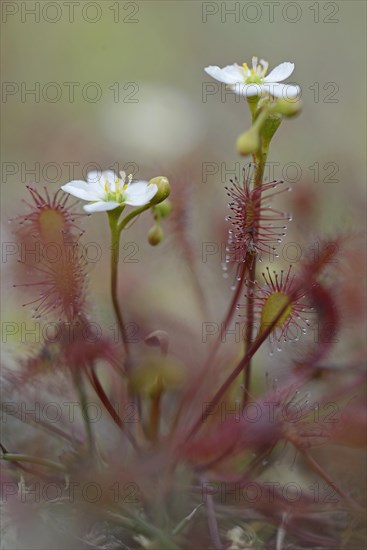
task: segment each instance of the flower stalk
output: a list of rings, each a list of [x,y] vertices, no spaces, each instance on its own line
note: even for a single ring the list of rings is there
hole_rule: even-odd
[[[151,399],[150,408],[150,414],[148,432],[149,439],[152,441],[156,441],[158,435],[161,410],[161,399],[163,394],[163,390],[159,390]]]
[[[253,155],[253,160],[255,164],[255,175],[254,188],[259,190],[259,200],[261,197],[261,188],[269,147],[268,143],[262,143],[259,152]],[[252,343],[253,337],[254,311],[254,302],[252,292],[250,291],[247,299],[248,315],[245,334],[245,354],[250,348]],[[245,407],[249,397],[251,376],[251,358],[244,370],[244,388],[242,402],[243,407]],[[253,282],[256,278],[256,262],[257,256],[255,252],[255,256],[251,256],[251,263],[249,266],[249,280]],[[256,231],[256,227],[254,227],[254,231]],[[253,238],[257,238],[255,234]]]
[[[126,356],[125,368],[128,370],[129,343],[126,329],[123,318],[118,299],[118,268],[120,253],[120,237],[121,229],[118,224],[118,220],[121,213],[121,209],[109,211],[108,213],[111,236],[111,297],[114,310],[116,317]]]
[[[239,375],[241,372],[246,370],[252,358],[266,339],[270,334],[279,320],[292,302],[292,297],[291,295],[287,301],[263,332],[259,334],[255,340],[246,351],[244,356],[235,368],[222,384],[215,394],[210,400],[210,406],[206,412],[209,413],[214,410],[230,386]],[[185,443],[199,430],[201,426],[205,424],[201,415],[193,425],[185,439]]]
[[[126,356],[125,368],[128,373],[129,369],[129,341],[118,298],[118,270],[120,254],[120,239],[121,233],[127,226],[130,221],[143,212],[151,207],[150,202],[137,208],[132,211],[124,218],[119,223],[119,220],[122,210],[121,208],[115,209],[108,212],[109,223],[111,235],[111,294],[112,302],[123,344]]]
[[[91,456],[94,456],[96,449],[94,437],[89,416],[88,418],[87,405],[88,405],[86,392],[83,379],[79,370],[74,369],[73,374],[73,378],[74,382],[79,398],[81,406],[82,417],[84,422],[88,440]]]

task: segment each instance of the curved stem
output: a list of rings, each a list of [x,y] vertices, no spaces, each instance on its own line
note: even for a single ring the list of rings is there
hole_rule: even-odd
[[[153,206],[149,203],[147,204],[142,206],[135,209],[128,214],[117,226],[118,234],[122,233],[121,232],[127,225],[132,219],[144,211],[152,207]]]
[[[120,215],[120,209],[108,211],[111,234],[111,294],[112,302],[117,321],[118,326],[122,339],[127,359],[128,358],[129,352],[129,343],[126,330],[123,319],[118,300],[117,292],[118,276],[119,250],[119,243],[121,230],[118,225],[118,219]],[[126,370],[128,370],[128,361],[126,361]]]
[[[336,483],[323,469],[310,454],[301,447],[294,443],[294,445],[302,455],[303,457],[315,472],[331,487],[351,506],[351,508],[357,511],[362,512],[363,508],[350,496],[339,486]]]
[[[204,368],[205,371],[215,357],[218,350],[223,335],[226,331],[231,320],[236,310],[236,307],[244,281],[246,273],[248,266],[246,257],[244,262],[240,265],[238,283],[229,306],[228,310],[224,319],[221,324],[221,328],[213,346],[205,363]]]
[[[93,387],[101,401],[110,415],[113,420],[119,428],[123,428],[124,424],[122,420],[107,396],[103,388],[95,371],[94,365],[91,365],[88,373]]]
[[[120,246],[120,234],[130,221],[138,215],[152,206],[148,203],[131,211],[120,223],[118,221],[121,213],[121,209],[116,209],[108,212],[110,229],[111,231],[111,298],[119,329],[122,339],[126,355],[126,370],[129,371],[129,341],[121,310],[119,305],[117,293],[118,279],[118,269]]]
[[[172,435],[176,428],[182,411],[187,400],[188,399],[192,400],[194,396],[200,388],[202,382],[207,375],[207,372],[218,351],[223,333],[225,333],[236,309],[236,307],[243,285],[248,266],[247,259],[241,264],[238,283],[226,315],[221,325],[221,329],[200,372],[195,381],[190,387],[186,394],[182,399],[174,417],[170,430],[170,434]]]
[[[91,365],[88,374],[93,387],[101,401],[113,420],[116,424],[124,433],[131,444],[135,451],[138,451],[139,449],[138,445],[133,436],[127,429],[125,431],[125,425],[123,421],[114,407],[111,402],[104,390],[95,370],[94,365]]]
[[[232,383],[243,370],[247,368],[253,356],[272,331],[281,317],[292,302],[293,296],[290,297],[271,322],[264,331],[260,333],[246,352],[244,357],[240,361],[236,367],[223,383],[210,402],[210,406],[206,409],[205,414],[207,415],[214,410]],[[184,444],[196,433],[205,422],[202,414],[193,425],[190,430],[183,443]]]

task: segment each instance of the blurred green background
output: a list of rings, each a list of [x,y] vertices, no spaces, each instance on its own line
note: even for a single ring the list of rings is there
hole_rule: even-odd
[[[273,177],[291,179],[295,195],[285,197],[286,209],[296,211],[289,235],[291,240],[342,230],[359,231],[364,218],[366,57],[365,30],[366,3],[361,1],[315,2],[284,2],[116,1],[82,2],[2,2],[2,177],[3,241],[12,241],[8,218],[26,210],[20,199],[26,198],[25,183],[55,189],[72,179],[83,179],[94,163],[103,168],[132,168],[138,178],[169,174],[174,194],[184,185],[190,187],[193,199],[188,224],[207,295],[213,289],[209,310],[216,320],[230,297],[229,284],[222,279],[220,253],[202,262],[202,242],[218,242],[225,234],[226,196],[223,187],[248,159],[238,158],[234,146],[237,136],[250,125],[246,101],[233,95],[221,96],[220,90],[203,98],[206,83],[216,84],[203,71],[204,66],[249,62],[254,54],[269,61],[270,69],[284,60],[295,62],[295,72],[289,80],[301,85],[304,110],[298,118],[283,123],[274,140],[269,161],[278,163]],[[166,309],[186,319],[192,315],[195,294],[190,286],[190,274],[183,264],[181,251],[172,245],[170,225],[166,225],[167,241],[154,250],[145,242],[150,223],[148,216],[134,225],[127,238],[138,245],[137,263],[125,262],[123,289],[140,308],[148,302],[153,316],[155,310]],[[91,299],[98,307],[93,314],[110,318],[111,312],[106,296],[106,273],[108,269],[108,232],[105,214],[98,214],[84,220],[85,241],[100,243],[104,259],[91,267]],[[4,318],[13,319],[14,311],[9,308],[23,299],[11,289],[13,262],[3,262]],[[31,315],[19,309],[16,316]],[[25,92],[35,88],[36,95]]]

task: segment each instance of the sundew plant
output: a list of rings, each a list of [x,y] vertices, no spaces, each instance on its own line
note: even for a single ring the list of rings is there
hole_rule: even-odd
[[[16,290],[27,314],[43,326],[41,342],[16,351],[2,363],[2,433],[1,437],[3,548],[199,550],[227,550],[319,548],[357,549],[364,548],[365,507],[363,453],[366,432],[365,377],[361,347],[355,335],[363,324],[363,268],[360,261],[360,234],[344,233],[318,235],[316,247],[313,227],[303,218],[304,238],[310,244],[300,261],[283,265],[277,263],[279,245],[287,241],[287,227],[294,222],[286,204],[293,191],[287,181],[266,181],[265,170],[279,126],[296,124],[302,107],[299,86],[283,83],[294,71],[294,63],[284,62],[268,72],[268,62],[253,56],[251,64],[205,67],[206,73],[246,100],[237,105],[241,117],[244,104],[248,105],[251,124],[235,141],[236,152],[243,161],[242,178],[229,179],[223,187],[222,219],[228,235],[223,262],[222,288],[232,287],[230,297],[219,318],[210,317],[211,305],[222,299],[200,275],[186,229],[193,202],[191,195],[177,190],[181,174],[152,173],[145,181],[126,173],[109,170],[89,172],[85,180],[66,181],[57,191],[31,183],[24,191],[24,202],[10,224],[20,252],[14,267]],[[201,330],[173,315],[180,307],[180,287],[157,291],[159,305],[170,299],[172,316],[163,326],[148,305],[134,319],[134,297],[124,287],[127,264],[121,261],[121,249],[140,224],[150,222],[147,238],[159,260],[163,242],[171,235],[163,254],[170,255],[170,247],[178,246],[201,314]],[[109,260],[104,266],[103,301],[114,309],[117,340],[103,325],[103,316],[94,303],[96,295],[83,245],[93,224],[107,227],[110,235]],[[145,278],[159,277],[154,267],[143,261],[137,266]],[[225,345],[225,335],[239,327],[240,337]],[[131,326],[139,326],[142,339],[131,338]],[[20,253],[29,244],[38,254]],[[209,199],[195,207],[211,208]],[[194,238],[203,241],[198,228]]]

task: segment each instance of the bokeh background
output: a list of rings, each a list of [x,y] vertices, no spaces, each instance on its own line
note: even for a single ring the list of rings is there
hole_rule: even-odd
[[[167,174],[172,186],[173,214],[164,224],[165,240],[156,248],[149,246],[146,236],[153,221],[149,212],[127,230],[121,250],[119,297],[126,320],[142,356],[146,334],[159,328],[169,332],[171,354],[195,372],[214,337],[203,338],[204,323],[220,323],[231,299],[233,274],[224,279],[222,267],[227,230],[228,198],[224,189],[250,159],[238,157],[235,148],[236,137],[251,125],[246,100],[227,93],[204,73],[204,66],[249,62],[254,54],[269,61],[269,69],[286,60],[296,64],[290,80],[302,87],[303,112],[297,118],[284,121],[274,138],[268,161],[273,164],[267,178],[286,179],[294,190],[277,198],[275,206],[293,213],[286,240],[270,267],[279,269],[300,262],[308,250],[316,250],[320,238],[348,234],[357,252],[346,258],[348,280],[342,294],[344,330],[326,366],[332,369],[344,364],[359,364],[365,339],[362,318],[365,271],[361,237],[365,229],[365,195],[366,3],[362,1],[230,1],[80,0],[76,2],[3,0],[0,5],[2,29],[1,38],[2,93],[1,105],[2,293],[3,364],[11,366],[41,347],[33,331],[32,309],[21,305],[33,299],[24,288],[13,288],[13,284],[32,281],[32,271],[19,270],[13,230],[17,228],[16,216],[28,212],[26,183],[42,191],[45,184],[51,193],[72,179],[84,179],[91,168],[125,170],[141,180]],[[90,252],[88,296],[90,319],[100,325],[104,336],[115,337],[116,331],[108,285],[110,254],[107,215],[100,213],[79,220],[85,232],[81,240]],[[342,445],[325,451],[329,474],[348,487],[353,487],[358,500],[365,464],[363,453]],[[266,385],[264,373],[268,371],[273,382],[290,367],[289,350],[270,358],[266,348],[259,351],[254,359],[252,392],[261,393]],[[241,352],[239,333],[230,333],[221,349],[222,365],[232,368]],[[270,473],[271,479],[304,479],[293,468],[293,455]],[[317,385],[313,399],[337,384],[329,378]],[[359,446],[363,437],[351,429],[351,445]],[[29,438],[14,422],[17,441]],[[10,323],[19,328],[12,335],[6,330]],[[331,282],[339,299],[338,278]],[[109,438],[109,431],[99,430]]]
[[[271,68],[284,60],[295,62],[295,71],[290,80],[301,85],[304,108],[299,118],[284,122],[274,139],[269,160],[274,163],[272,177],[288,179],[294,192],[278,202],[295,214],[289,228],[288,240],[297,244],[294,250],[287,249],[277,263],[287,263],[305,251],[307,236],[316,244],[320,236],[342,231],[360,233],[364,221],[365,155],[365,18],[366,4],[360,1],[298,2],[103,1],[91,2],[83,0],[79,3],[14,1],[2,2],[2,199],[3,241],[12,242],[10,218],[25,211],[26,183],[54,190],[71,179],[83,179],[92,167],[131,170],[139,179],[169,174],[173,198],[181,209],[187,205],[187,213],[165,224],[166,241],[154,249],[145,240],[151,221],[148,215],[137,222],[125,236],[129,244],[124,250],[121,295],[130,296],[126,309],[149,312],[152,329],[159,328],[154,321],[162,313],[174,314],[200,332],[203,315],[198,306],[198,289],[175,238],[182,228],[189,240],[199,280],[207,299],[207,319],[217,321],[230,297],[230,283],[222,278],[223,246],[227,230],[225,186],[249,159],[240,159],[234,148],[236,137],[249,126],[249,114],[245,100],[223,92],[203,71],[204,66],[249,62],[253,54],[268,60]],[[92,312],[102,322],[114,322],[105,286],[109,262],[107,218],[102,213],[83,220],[85,243],[97,243],[99,259],[90,265],[90,293]],[[3,260],[3,320],[29,319],[31,312],[20,307],[24,297],[13,288],[15,255]],[[215,243],[206,257],[207,243]]]

